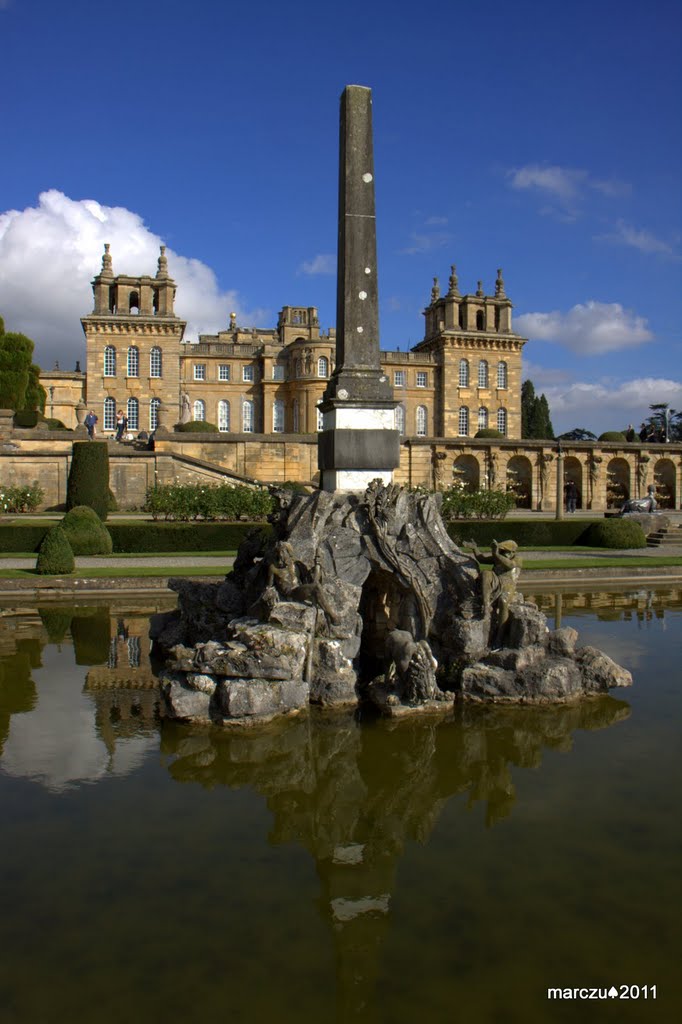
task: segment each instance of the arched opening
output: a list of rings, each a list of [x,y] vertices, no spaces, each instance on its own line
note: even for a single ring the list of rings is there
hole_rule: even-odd
[[[584,507],[583,500],[583,474],[581,462],[575,457],[569,456],[565,458],[564,467],[564,483],[566,484],[570,481],[574,483],[578,493],[578,497],[576,502],[576,506],[579,510]]]
[[[116,286],[112,285],[109,288],[109,312],[111,315],[115,315],[117,311],[116,298]]]
[[[230,432],[230,403],[226,400],[220,400],[218,404],[218,427],[220,432]]]
[[[621,507],[624,501],[629,500],[631,492],[630,465],[624,458],[614,458],[608,463],[606,472],[607,486],[606,504],[608,509]]]
[[[469,387],[469,363],[467,359],[464,358],[459,361],[459,387]]]
[[[139,295],[137,291],[133,291],[129,293],[129,304],[128,312],[135,315],[139,314],[139,305],[140,307]]]
[[[487,389],[489,385],[489,365],[487,360],[484,359],[479,361],[478,368],[478,387],[482,389]]]
[[[506,481],[507,490],[513,491],[516,496],[516,506],[522,508],[532,508],[532,493],[533,475],[531,461],[525,456],[512,456],[507,466]]]
[[[497,368],[497,389],[506,389],[508,377],[506,361],[499,361]]]
[[[127,354],[127,377],[135,377],[135,378],[139,376],[139,350],[137,346],[129,346]]]
[[[405,424],[406,420],[405,415],[405,406],[401,404],[395,408],[395,428],[402,437],[405,433]]]
[[[485,330],[485,320],[484,313],[481,309],[476,312],[476,330]]]
[[[656,490],[655,495],[657,501],[660,508],[671,509],[676,507],[676,496],[675,467],[672,460],[665,458],[657,461],[654,466],[654,482]]]
[[[421,634],[421,624],[416,601],[412,593],[399,583],[396,575],[377,568],[370,571],[363,585],[359,609],[363,624],[358,665],[358,677],[361,682],[369,682],[383,671],[386,636],[394,629],[406,629],[418,638]]]
[[[156,346],[150,350],[150,377],[155,378],[162,378],[162,352],[160,347]]]
[[[478,430],[488,429],[488,409],[485,407],[480,407],[478,411]]]
[[[454,460],[453,467],[453,483],[457,485],[463,490],[470,492],[476,491],[480,489],[480,469],[478,461],[473,455],[460,455]]]
[[[325,356],[321,356],[318,360],[318,365],[317,374],[319,378],[326,378],[328,375],[328,360]]]
[[[198,399],[193,403],[193,420],[197,422],[204,422],[206,417],[205,410],[205,401]]]
[[[152,304],[154,315],[158,315],[159,311],[159,291],[157,288],[153,288]]]

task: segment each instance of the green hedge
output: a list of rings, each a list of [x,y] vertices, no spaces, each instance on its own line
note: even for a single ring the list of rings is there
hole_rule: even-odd
[[[126,553],[167,553],[177,551],[187,551],[236,550],[245,536],[253,527],[254,523],[195,523],[139,522],[130,524],[118,523],[110,523],[107,528],[111,535],[115,552]]]
[[[53,523],[40,524],[22,523],[0,523],[0,553],[9,554],[20,552],[37,552],[43,539]]]
[[[513,540],[524,547],[565,546],[585,543],[584,538],[591,521],[570,519],[565,521],[547,520],[529,520],[513,519],[503,521],[452,521],[447,524],[448,533],[455,543],[459,545],[465,541],[472,539],[480,546],[489,546],[492,540]]]
[[[176,424],[173,430],[177,432],[198,433],[218,433],[219,429],[217,425],[204,421],[187,421],[189,422]]]
[[[633,549],[646,547],[646,538],[641,525],[635,521],[624,519],[613,518],[596,522],[591,524],[586,531],[583,543],[595,547],[617,549]]]

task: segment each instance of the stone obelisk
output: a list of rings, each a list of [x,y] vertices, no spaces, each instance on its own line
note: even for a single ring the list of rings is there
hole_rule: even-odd
[[[380,364],[374,170],[372,132],[372,101],[370,88],[348,85],[341,96],[336,351],[336,365],[320,405],[323,415],[323,429],[319,435],[318,452],[321,488],[330,491],[361,491],[376,477],[389,484],[400,459],[399,434],[395,427],[395,403],[391,385]]]

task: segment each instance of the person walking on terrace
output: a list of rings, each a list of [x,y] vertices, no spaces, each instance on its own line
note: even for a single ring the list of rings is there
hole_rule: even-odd
[[[575,513],[577,504],[578,492],[576,484],[573,480],[569,480],[565,487],[566,509],[568,513]]]
[[[96,430],[96,425],[98,421],[98,418],[93,410],[90,410],[83,421],[88,433],[89,439],[94,439]]]
[[[128,420],[122,410],[119,410],[116,421],[116,429],[115,440],[119,442],[122,441],[124,435],[127,429]]]

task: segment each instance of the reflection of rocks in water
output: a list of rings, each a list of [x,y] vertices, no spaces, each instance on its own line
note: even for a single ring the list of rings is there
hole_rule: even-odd
[[[536,707],[465,706],[451,719],[405,719],[359,722],[351,713],[315,711],[295,719],[281,719],[259,730],[197,730],[165,720],[161,727],[161,751],[172,758],[168,769],[175,780],[207,786],[251,787],[265,797],[273,818],[270,843],[299,843],[307,849],[315,861],[321,887],[319,907],[334,936],[339,984],[338,1000],[348,1017],[368,1003],[379,966],[379,951],[389,926],[391,901],[399,862],[406,841],[427,842],[447,801],[460,794],[469,794],[468,808],[482,800],[486,805],[486,823],[491,825],[510,814],[516,798],[510,768],[539,768],[545,749],[570,751],[574,731],[604,728],[629,717],[629,705],[606,696],[571,705]]]

